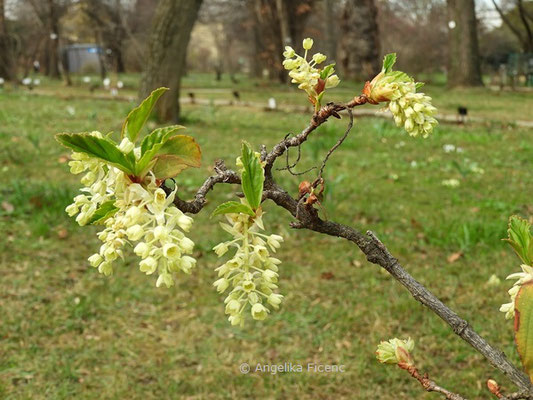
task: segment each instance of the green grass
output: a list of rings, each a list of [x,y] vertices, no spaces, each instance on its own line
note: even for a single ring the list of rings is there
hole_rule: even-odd
[[[455,336],[443,322],[414,301],[400,285],[367,261],[354,246],[337,239],[288,228],[289,214],[265,203],[267,229],[287,237],[278,254],[283,261],[280,271],[280,287],[287,301],[264,322],[249,321],[243,329],[231,327],[224,316],[222,298],[212,287],[218,262],[210,249],[226,235],[208,215],[221,202],[230,199],[236,188],[218,186],[209,195],[209,206],[197,217],[190,237],[197,243],[198,268],[171,289],[155,289],[155,280],[140,273],[134,257],[128,256],[107,279],[88,266],[85,259],[97,249],[96,227],[79,227],[62,212],[80,186],[63,161],[68,152],[55,142],[52,134],[62,131],[119,131],[123,118],[134,103],[34,96],[21,91],[0,94],[0,203],[14,205],[12,211],[0,206],[0,399],[182,398],[199,399],[271,398],[426,399],[438,397],[424,392],[403,370],[378,364],[373,353],[380,340],[396,336],[416,339],[415,360],[440,384],[473,399],[489,398],[484,382],[490,377],[510,388],[505,378],[486,363],[481,356]],[[492,273],[502,278],[519,269],[519,261],[500,240],[504,235],[509,214],[533,215],[530,183],[533,179],[533,131],[492,124],[457,127],[442,124],[428,140],[410,138],[385,119],[359,119],[346,142],[332,157],[326,170],[326,194],[324,205],[328,218],[377,233],[408,271],[471,323],[476,330],[518,362],[512,341],[512,325],[497,310],[507,299],[508,281],[491,288],[486,283]],[[190,197],[207,176],[216,158],[223,158],[232,167],[243,138],[254,144],[271,146],[287,133],[301,131],[310,116],[263,112],[239,108],[185,106],[184,115],[188,131],[203,147],[203,167],[183,173],[178,181],[182,197]],[[475,90],[451,95],[436,86],[435,99],[451,106],[458,99],[471,99],[473,109],[511,119],[526,102],[520,94],[503,94],[485,105],[486,93]],[[304,147],[299,171],[318,164],[329,148],[343,132],[346,122],[334,120],[319,129]],[[253,373],[243,376],[238,370],[239,364],[300,363],[345,364],[345,373]],[[249,96],[287,93],[287,102],[297,95],[286,88],[262,88],[245,81]],[[298,178],[279,171],[277,180],[296,196],[299,180],[314,178],[313,172]],[[461,181],[458,188],[444,187],[441,182],[452,177]],[[464,254],[457,262],[447,263],[447,257],[456,251]],[[452,144],[464,151],[444,152],[443,145]],[[471,171],[474,164],[485,171],[481,174]]]

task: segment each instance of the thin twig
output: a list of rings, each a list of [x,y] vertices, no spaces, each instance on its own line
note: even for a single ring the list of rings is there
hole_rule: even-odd
[[[438,386],[435,382],[430,379],[427,374],[421,375],[415,366],[402,364],[397,364],[400,368],[404,369],[410,373],[412,377],[419,381],[422,386],[426,391],[431,392],[435,392],[444,395],[447,400],[466,400],[465,398],[458,394],[450,391],[442,387]]]
[[[352,110],[348,108],[347,111],[349,115],[350,119],[349,123],[344,134],[330,150],[329,150],[324,159],[318,174],[317,180],[321,180],[323,172],[327,162],[329,158],[332,154],[344,141],[347,137],[353,126],[353,114]]]

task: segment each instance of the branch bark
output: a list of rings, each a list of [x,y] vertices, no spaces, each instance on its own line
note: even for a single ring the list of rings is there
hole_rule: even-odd
[[[345,104],[328,103],[313,116],[309,125],[299,134],[293,137],[283,139],[268,153],[262,150],[262,157],[265,163],[264,199],[270,199],[277,205],[286,209],[296,219],[290,226],[296,229],[306,229],[332,236],[343,238],[354,243],[365,255],[368,261],[382,267],[407,289],[413,298],[425,306],[447,323],[458,336],[484,356],[490,364],[502,372],[524,393],[533,396],[533,388],[528,376],[511,363],[503,352],[490,344],[482,337],[462,318],[425,287],[410,275],[373,232],[367,230],[366,235],[351,227],[331,221],[322,220],[313,206],[305,204],[304,199],[295,199],[274,181],[272,174],[273,163],[289,148],[301,145],[317,127],[326,122],[330,116],[338,116],[338,112],[367,103],[366,97],[360,96]],[[240,176],[235,172],[227,169],[221,160],[215,166],[215,174],[207,179],[197,192],[193,200],[185,201],[176,196],[174,203],[181,211],[197,214],[205,205],[207,193],[218,183],[240,184]]]
[[[426,391],[430,392],[434,392],[442,394],[448,400],[466,400],[465,398],[458,394],[450,391],[436,384],[433,380],[429,379],[428,374],[421,375],[416,367],[408,365],[397,364],[400,368],[404,369],[410,373],[412,377],[419,381],[419,382]]]

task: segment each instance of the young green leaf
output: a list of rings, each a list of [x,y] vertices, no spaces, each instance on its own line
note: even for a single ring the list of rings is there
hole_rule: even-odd
[[[191,167],[200,167],[201,163],[201,151],[200,147],[193,137],[185,135],[177,135],[168,139],[161,147],[156,154],[156,157],[163,156],[172,156],[181,159],[184,164]]]
[[[330,73],[334,67],[335,66],[335,62],[324,67],[320,73],[320,78],[324,80],[326,80],[328,76],[332,73]]]
[[[122,127],[121,138],[126,137],[131,141],[135,143],[142,128],[148,119],[154,106],[160,97],[169,89],[164,87],[162,87],[155,90],[137,107],[132,110],[127,117]]]
[[[390,53],[386,55],[385,56],[383,62],[383,71],[386,73],[390,72],[392,69],[392,68],[396,61],[396,53]]]
[[[532,265],[533,259],[533,238],[530,231],[531,229],[531,224],[526,220],[515,215],[510,217],[508,228],[508,238],[503,240],[508,242],[523,262],[528,265]]]
[[[211,217],[218,215],[232,213],[242,213],[247,214],[251,216],[255,216],[254,211],[247,205],[234,201],[229,201],[219,205],[212,213]]]
[[[118,208],[114,205],[114,201],[109,201],[102,203],[89,220],[87,224],[103,224],[104,222],[118,211]]]
[[[199,146],[192,137],[184,135],[177,135],[170,138],[160,147],[151,164],[151,169],[157,179],[168,179],[176,176],[183,170],[189,167],[199,167],[201,164],[201,151]]]
[[[244,169],[241,177],[242,183],[241,183],[243,191],[250,207],[254,210],[258,208],[261,202],[264,182],[264,170],[259,160],[246,142],[243,142],[242,147],[242,155],[241,159],[243,164]]]
[[[533,282],[528,282],[523,284],[515,299],[515,322],[514,326],[515,334],[515,342],[524,368],[532,381],[533,381]]]
[[[129,174],[134,174],[134,160],[130,157],[119,150],[115,142],[107,138],[98,138],[87,133],[75,134],[62,133],[56,135],[56,139],[63,145],[75,151],[84,153],[92,157],[96,157],[121,170]]]
[[[189,165],[185,164],[181,158],[169,155],[162,155],[153,159],[152,163],[150,164],[150,168],[153,173],[157,179],[163,180],[172,178],[176,176],[181,172],[189,167]]]
[[[156,129],[144,138],[141,144],[141,157],[136,164],[136,175],[143,176],[148,172],[152,160],[156,154],[165,143],[171,136],[173,134],[179,130],[184,128],[183,126],[176,125],[172,126],[166,127]]]

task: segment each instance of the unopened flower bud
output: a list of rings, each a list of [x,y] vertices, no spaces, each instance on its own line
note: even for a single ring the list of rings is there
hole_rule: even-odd
[[[213,283],[213,286],[215,286],[216,290],[220,293],[224,292],[228,287],[229,286],[229,282],[228,280],[224,278],[221,278],[219,279]]]
[[[160,275],[159,276],[156,282],[156,287],[160,287],[161,285],[165,284],[166,287],[169,288],[174,285],[174,281],[172,277],[169,273],[164,273]]]
[[[392,364],[415,365],[410,353],[414,347],[414,342],[409,338],[406,340],[402,340],[394,338],[387,341],[382,341],[378,346],[376,353],[376,355],[379,362]]]
[[[184,253],[188,254],[192,253],[192,252],[194,248],[194,242],[190,239],[186,237],[183,237],[180,242],[179,244],[182,249]]]
[[[268,314],[268,309],[261,304],[257,303],[252,306],[251,311],[251,312],[253,319],[258,320],[265,320]]]
[[[129,153],[133,150],[135,146],[128,138],[124,138],[121,142],[118,147],[123,153]]]
[[[271,305],[276,309],[278,309],[280,304],[281,304],[283,297],[283,295],[274,293],[271,293],[268,297],[267,302]]]
[[[103,259],[101,255],[97,253],[89,257],[88,260],[91,266],[96,268],[97,267],[102,263]]]
[[[227,244],[225,243],[221,243],[217,245],[213,248],[213,249],[217,255],[219,257],[223,256],[228,250],[229,249]]]
[[[79,209],[77,205],[76,204],[72,204],[68,206],[67,206],[65,210],[70,217],[71,217],[78,213],[79,211]]]
[[[139,240],[144,234],[144,229],[139,225],[134,225],[130,227],[129,227],[126,232],[127,235],[130,240],[135,241]]]
[[[313,55],[312,60],[317,64],[319,64],[325,61],[327,57],[323,54],[319,53],[317,53]]]
[[[142,258],[146,258],[148,255],[150,251],[150,247],[145,243],[143,242],[141,242],[137,244],[134,249],[134,253],[138,256]]]
[[[142,260],[139,264],[140,270],[141,272],[145,272],[148,276],[149,275],[155,272],[157,268],[158,263],[156,259],[152,257],[146,257],[148,258]]]

